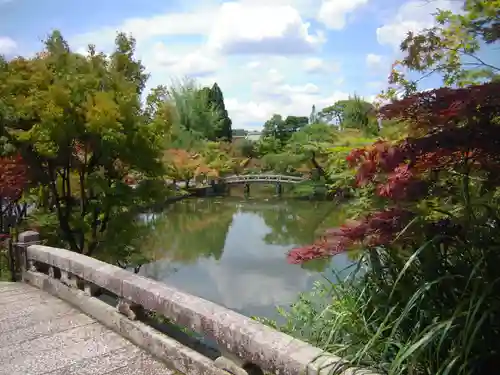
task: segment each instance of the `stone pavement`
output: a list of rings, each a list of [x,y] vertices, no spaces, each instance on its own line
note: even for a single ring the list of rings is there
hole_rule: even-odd
[[[177,373],[138,347],[63,301],[41,290],[24,283],[16,283],[0,282],[0,375],[162,375],[172,375]]]

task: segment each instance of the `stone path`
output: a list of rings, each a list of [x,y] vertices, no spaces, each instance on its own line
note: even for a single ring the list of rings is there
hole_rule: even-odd
[[[138,347],[63,301],[43,291],[26,284],[0,282],[0,375],[148,375],[172,375],[176,373]]]

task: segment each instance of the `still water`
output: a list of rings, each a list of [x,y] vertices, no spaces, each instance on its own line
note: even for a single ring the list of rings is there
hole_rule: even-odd
[[[286,252],[297,246],[310,243],[322,230],[338,224],[340,214],[333,203],[277,199],[246,199],[245,198],[221,198],[189,199],[175,203],[159,214],[142,216],[149,221],[154,222],[154,228],[144,243],[144,247],[156,261],[142,267],[141,274],[247,315],[276,318],[276,305],[286,306],[295,301],[300,292],[310,290],[314,282],[325,276],[332,278],[332,269],[339,273],[351,263],[345,254],[340,254],[331,259],[310,262],[304,265],[293,265],[286,262]]]

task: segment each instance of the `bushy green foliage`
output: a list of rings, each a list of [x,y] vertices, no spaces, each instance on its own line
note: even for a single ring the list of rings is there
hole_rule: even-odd
[[[201,89],[193,80],[187,79],[183,81],[174,81],[169,87],[167,91],[167,100],[172,104],[173,114],[172,119],[173,121],[171,134],[169,134],[169,141],[167,146],[173,148],[194,149],[198,147],[207,139],[215,139],[218,129],[222,127],[222,120],[216,105],[211,103],[210,90]]]
[[[0,135],[19,152],[27,165],[34,184],[38,184],[50,194],[51,199],[38,202],[45,215],[56,215],[59,232],[68,248],[91,255],[97,250],[112,220],[135,204],[139,193],[126,183],[131,175],[152,179],[162,174],[161,152],[167,126],[165,121],[155,121],[157,112],[162,108],[153,100],[146,111],[141,106],[141,96],[147,77],[142,66],[134,57],[135,40],[118,33],[114,51],[109,57],[96,52],[90,45],[88,57],[73,52],[57,30],[46,40],[44,50],[33,58],[16,58],[0,65],[0,94],[2,98]],[[160,98],[162,93],[159,89],[154,97]]]
[[[261,167],[263,171],[272,171],[277,173],[290,174],[294,174],[299,167],[306,161],[303,155],[296,155],[286,152],[282,152],[284,153],[270,154],[265,155],[261,160],[262,162],[262,167]]]

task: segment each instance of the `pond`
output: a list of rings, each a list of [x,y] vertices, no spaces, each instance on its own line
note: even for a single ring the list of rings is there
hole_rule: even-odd
[[[296,246],[310,243],[321,230],[336,225],[343,215],[332,202],[317,202],[281,199],[249,199],[232,197],[224,198],[188,199],[172,204],[159,214],[142,216],[154,223],[152,233],[142,245],[149,253],[153,252],[155,261],[142,267],[140,273],[189,293],[214,302],[248,316],[277,318],[276,305],[286,306],[295,301],[300,292],[310,290],[314,282],[325,276],[332,278],[332,269],[339,272],[351,264],[346,254],[340,254],[330,259],[310,262],[304,265],[287,264],[286,253]]]

